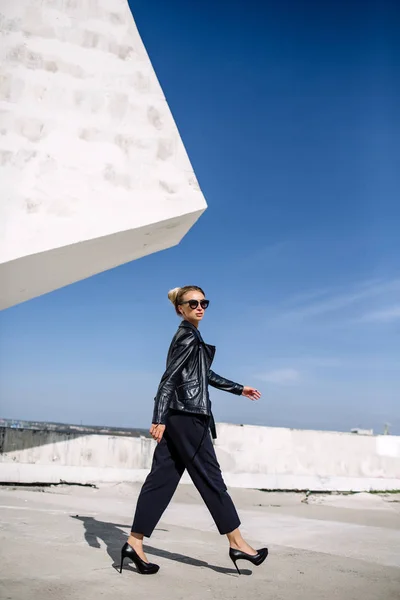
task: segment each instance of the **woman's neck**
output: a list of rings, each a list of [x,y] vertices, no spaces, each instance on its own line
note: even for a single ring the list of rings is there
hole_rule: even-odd
[[[198,329],[198,323],[196,320],[195,322],[190,320],[191,319],[186,318],[183,320],[185,320],[191,324]]]

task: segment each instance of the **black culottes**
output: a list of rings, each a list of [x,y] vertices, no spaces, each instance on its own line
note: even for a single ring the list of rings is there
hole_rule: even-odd
[[[168,505],[186,468],[193,482],[212,515],[220,534],[226,534],[239,527],[240,521],[232,500],[227,491],[216,456],[209,431],[209,417],[176,411],[168,415],[164,436],[155,449],[151,470],[144,483],[139,496],[131,532],[140,533],[149,538]]]

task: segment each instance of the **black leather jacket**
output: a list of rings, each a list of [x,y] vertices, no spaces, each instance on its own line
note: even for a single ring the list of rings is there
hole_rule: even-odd
[[[184,319],[178,329],[171,343],[167,358],[167,366],[160,382],[155,400],[152,423],[165,424],[169,409],[186,412],[206,415],[212,418],[211,405],[208,389],[208,385],[240,396],[243,391],[243,386],[219,376],[210,369],[215,353],[215,346],[205,344],[197,328]]]

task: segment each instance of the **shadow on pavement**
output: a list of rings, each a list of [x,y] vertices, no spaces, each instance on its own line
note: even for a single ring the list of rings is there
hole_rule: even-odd
[[[121,528],[126,529],[130,527],[125,524],[120,524],[100,521],[90,516],[84,516],[76,515],[71,517],[82,522],[84,526],[84,536],[88,545],[93,548],[100,548],[100,539],[104,542],[107,548],[107,552],[113,562],[113,568],[119,568],[121,548],[127,540],[127,534],[120,530]],[[181,554],[160,549],[145,544],[145,549],[146,553],[164,558],[181,563],[197,567],[208,568],[219,573],[229,575],[237,575],[236,569],[222,567],[210,564],[207,562]],[[129,566],[126,559],[124,563],[124,570],[128,570],[136,572],[136,568]],[[242,575],[251,575],[252,571],[245,569],[241,569]],[[160,531],[166,531],[168,530],[158,529]]]

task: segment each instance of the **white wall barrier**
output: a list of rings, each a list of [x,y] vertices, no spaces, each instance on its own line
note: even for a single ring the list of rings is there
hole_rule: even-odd
[[[364,436],[347,433],[299,430],[280,428],[219,424],[216,450],[227,486],[236,487],[282,490],[347,491],[382,491],[400,489],[400,436]],[[149,438],[90,434],[64,433],[56,431],[0,428],[0,481],[12,483],[76,483],[117,482],[121,481],[142,482],[150,469],[155,442]],[[183,482],[189,482],[188,478],[184,476]]]

